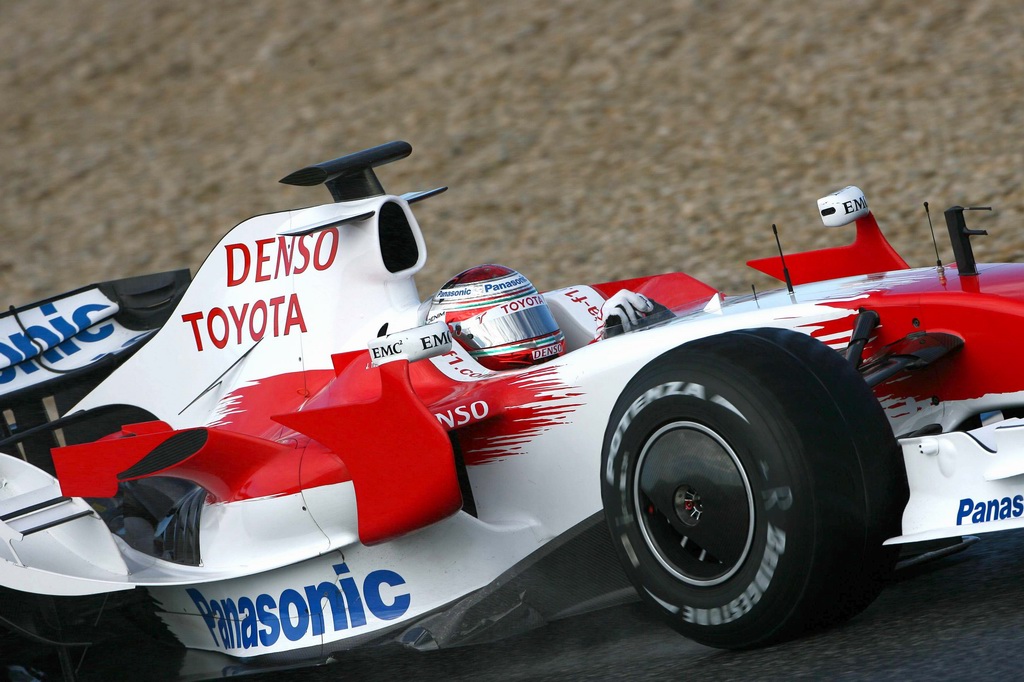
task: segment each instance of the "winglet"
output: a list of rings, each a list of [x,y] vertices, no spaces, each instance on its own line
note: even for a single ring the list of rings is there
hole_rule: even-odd
[[[123,428],[121,436],[85,444],[55,448],[52,453],[62,493],[71,497],[113,497],[117,493],[118,483],[151,476],[168,476],[192,481],[202,486],[215,500],[229,502],[256,497],[295,493],[301,489],[299,467],[302,451],[295,447],[243,434],[212,428],[173,430],[161,421]],[[348,480],[348,473],[340,465],[333,474],[334,481]]]

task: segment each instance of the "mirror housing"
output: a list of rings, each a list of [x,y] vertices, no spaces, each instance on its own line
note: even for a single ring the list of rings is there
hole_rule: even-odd
[[[851,185],[817,200],[818,210],[824,225],[828,227],[838,227],[846,225],[870,213],[864,193],[857,187]]]

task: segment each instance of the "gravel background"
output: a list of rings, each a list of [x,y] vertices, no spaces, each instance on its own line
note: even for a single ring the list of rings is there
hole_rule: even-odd
[[[821,228],[814,201],[850,182],[862,186],[891,241],[913,265],[930,265],[934,256],[921,203],[929,200],[946,261],[951,259],[940,211],[951,204],[992,204],[995,212],[970,217],[992,236],[975,240],[978,259],[1024,259],[1024,138],[1024,15],[1018,2],[874,2],[857,0],[720,2],[647,0],[613,3],[522,0],[513,2],[358,0],[337,2],[4,0],[0,7],[0,293],[15,304],[99,280],[199,264],[222,233],[249,215],[328,201],[326,190],[287,187],[275,181],[297,168],[397,138],[413,143],[413,156],[378,172],[386,188],[396,193],[449,184],[450,192],[416,206],[432,256],[418,283],[426,297],[450,275],[478,262],[499,261],[525,271],[541,289],[681,269],[731,292],[774,285],[741,263],[773,252],[770,223],[778,222],[787,251],[844,243],[850,233]]]

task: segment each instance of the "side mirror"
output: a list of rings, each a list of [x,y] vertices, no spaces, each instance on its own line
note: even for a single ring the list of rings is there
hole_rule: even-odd
[[[828,227],[839,227],[850,223],[870,213],[864,193],[857,187],[851,185],[817,200],[818,209],[824,225]]]
[[[401,360],[406,360],[411,363],[422,359],[443,355],[452,349],[452,339],[451,330],[445,322],[441,321],[393,333],[370,341],[368,345],[371,358],[371,366],[376,367],[386,363]]]

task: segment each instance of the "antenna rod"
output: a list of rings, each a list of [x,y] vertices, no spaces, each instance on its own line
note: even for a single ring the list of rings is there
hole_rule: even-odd
[[[779,237],[776,224],[772,223],[772,229],[777,245],[783,270],[784,277],[788,292],[791,295],[795,294],[788,269],[785,263],[784,256]]]
[[[925,202],[925,215],[928,219],[928,228],[932,233],[932,246],[935,247],[935,265],[939,270],[940,274],[942,271],[942,260],[939,256],[939,243],[935,241],[935,227],[932,223],[932,215],[928,208],[928,202]]]
[[[932,246],[935,247],[935,269],[939,274],[939,279],[944,285],[946,278],[946,268],[942,267],[942,260],[939,256],[939,243],[935,241],[935,227],[932,223],[932,215],[928,208],[928,202],[925,202],[925,215],[928,219],[928,229],[930,229],[932,233]]]

